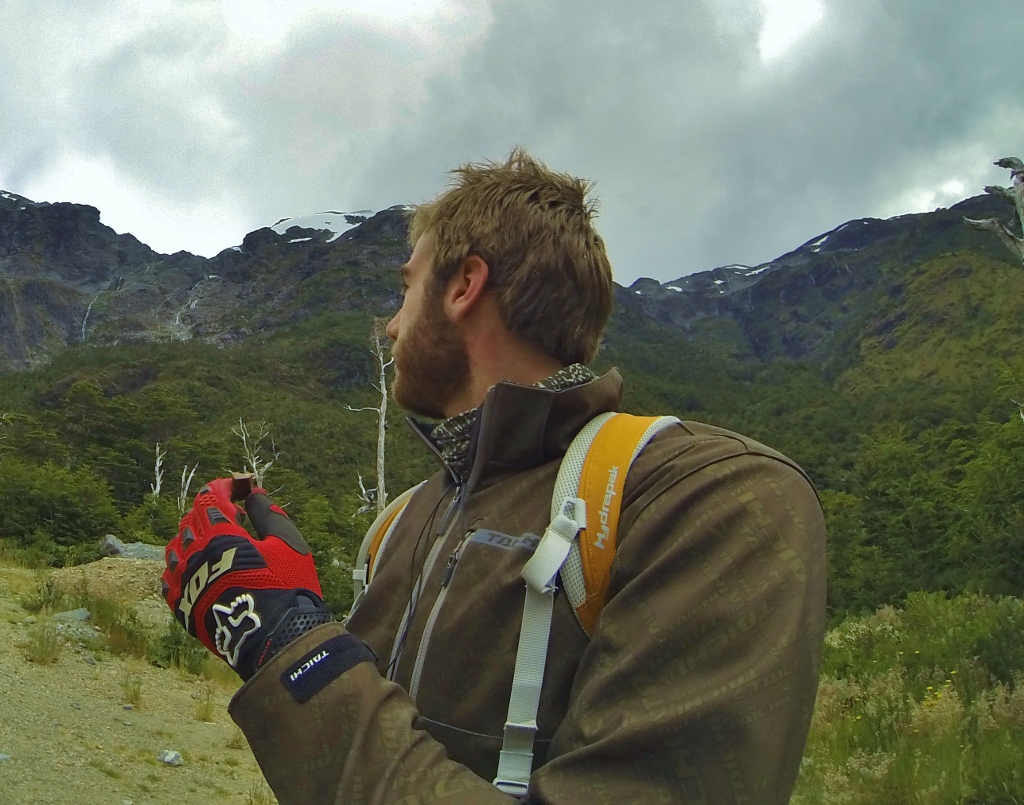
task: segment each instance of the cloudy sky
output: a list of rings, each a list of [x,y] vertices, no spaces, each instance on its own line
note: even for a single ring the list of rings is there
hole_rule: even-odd
[[[326,210],[378,209],[427,199],[443,188],[447,170],[467,161],[503,157],[514,144],[524,144],[553,167],[594,179],[602,206],[599,224],[621,283],[646,275],[663,281],[723,264],[765,262],[850,219],[935,209],[1010,177],[990,164],[996,157],[1024,154],[1024,3],[1010,0],[568,0],[1,0],[0,10],[0,187],[39,201],[75,201],[100,207],[103,221],[167,253],[181,249],[209,255],[240,242],[245,232],[290,216]]]

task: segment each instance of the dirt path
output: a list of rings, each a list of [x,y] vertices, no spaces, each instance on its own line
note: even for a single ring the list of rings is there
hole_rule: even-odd
[[[226,706],[236,686],[226,679],[208,682],[175,669],[158,669],[145,661],[80,647],[77,641],[65,644],[54,664],[28,662],[24,645],[43,618],[26,612],[19,603],[24,594],[34,589],[38,579],[32,571],[0,566],[0,754],[10,758],[0,761],[0,803],[12,805],[47,803],[54,805],[113,805],[155,803],[210,805],[214,803],[250,803],[264,805],[273,802],[247,745],[227,715]],[[126,597],[134,598],[144,621],[162,623],[162,602],[153,599],[150,584],[159,584],[158,563],[148,563],[143,572],[112,558],[80,570],[116,587],[121,574]],[[157,752],[166,749],[179,752],[185,762],[176,768],[159,762]],[[138,705],[125,710],[133,680],[139,683]],[[212,708],[202,713],[203,698],[212,699]]]

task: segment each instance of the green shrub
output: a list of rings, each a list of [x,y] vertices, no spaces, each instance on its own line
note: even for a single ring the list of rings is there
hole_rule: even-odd
[[[48,571],[40,570],[36,578],[36,590],[22,597],[20,602],[22,607],[29,612],[36,613],[45,610],[49,612],[60,611],[67,608],[68,600],[64,591],[57,583],[55,578]]]
[[[902,608],[883,607],[869,616],[849,618],[830,631],[826,639],[823,674],[862,680],[898,667],[903,668],[911,679],[923,679],[939,670],[946,672],[956,670],[966,681],[981,673],[980,686],[987,686],[989,677],[1009,685],[1016,674],[1024,672],[1024,600],[1007,597],[992,599],[981,595],[966,594],[950,598],[942,593],[911,593]],[[974,691],[960,689],[972,701]]]
[[[34,466],[8,456],[0,456],[0,523],[0,535],[20,546],[33,548],[47,554],[51,563],[63,564],[84,555],[76,546],[94,544],[100,535],[116,528],[119,519],[109,488],[105,482],[88,469],[67,469],[50,463]]]
[[[120,530],[127,542],[141,542],[163,546],[176,535],[179,519],[176,503],[170,496],[159,496],[147,495],[142,504],[128,510],[122,519]]]
[[[200,675],[203,671],[209,652],[201,643],[186,632],[175,619],[169,617],[164,631],[149,643],[147,657],[153,665],[163,668],[177,667],[193,675]]]
[[[1024,804],[1024,770],[1020,763],[1020,746],[1024,744],[1024,656],[1021,651],[1022,600],[1010,598],[993,599],[975,595],[948,597],[939,593],[912,593],[901,608],[885,606],[870,615],[846,619],[826,635],[824,666],[806,751],[793,801],[797,805],[880,805],[897,802]]]

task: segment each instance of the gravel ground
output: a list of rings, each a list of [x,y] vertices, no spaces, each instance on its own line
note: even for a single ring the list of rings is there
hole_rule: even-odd
[[[46,616],[33,616],[20,606],[20,598],[37,584],[37,574],[20,568],[0,567],[0,803],[12,805],[43,803],[62,805],[169,803],[176,805],[223,803],[274,803],[249,748],[227,715],[226,705],[237,686],[227,674],[210,682],[173,669],[159,669],[143,661],[81,646],[77,641],[64,644],[56,664],[29,663],[24,645]],[[167,614],[158,592],[161,563],[110,558],[86,566],[55,572],[61,583],[76,583],[76,577],[85,573],[93,589],[115,589],[135,604],[143,620],[157,628],[166,622]],[[134,679],[140,683],[139,703],[131,709],[125,709],[125,682]],[[180,751],[184,764],[174,768],[156,760],[159,750]],[[212,696],[213,706],[209,721],[198,720],[204,695]]]

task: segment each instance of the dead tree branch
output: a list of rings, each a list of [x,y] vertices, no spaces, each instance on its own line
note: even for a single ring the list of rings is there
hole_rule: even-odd
[[[389,343],[383,319],[375,318],[370,337],[371,350],[377,362],[378,382],[371,385],[380,395],[379,405],[356,408],[346,405],[347,410],[358,412],[376,412],[378,429],[376,470],[377,476],[377,487],[368,491],[359,475],[360,494],[359,498],[363,505],[357,513],[361,513],[375,507],[379,514],[387,505],[387,496],[385,484],[385,441],[387,424],[386,415],[388,399],[387,370],[393,362],[393,358],[388,357]]]
[[[267,472],[279,457],[280,454],[265,422],[261,421],[250,428],[240,417],[238,428],[232,428],[232,432],[241,439],[243,446],[243,454],[245,465],[252,474],[254,485],[258,487],[265,487],[265,477]],[[268,461],[262,457],[261,450],[266,448],[264,442],[269,436],[270,440],[269,450],[271,457]]]
[[[1015,157],[1007,157],[996,161],[994,165],[1011,170],[1012,182],[1010,187],[988,186],[984,188],[986,193],[998,196],[1010,202],[1014,206],[1016,225],[1024,226],[1024,162]],[[1024,264],[1024,237],[1018,235],[1012,230],[1013,220],[1008,224],[996,218],[972,219],[964,217],[964,222],[978,230],[994,232],[1015,256]]]
[[[198,467],[198,463],[189,471],[187,464],[183,467],[180,484],[180,490],[177,499],[177,505],[179,516],[183,516],[188,507],[188,490]]]
[[[163,460],[166,456],[166,452],[160,450],[160,444],[157,442],[155,450],[155,464],[154,469],[155,483],[151,485],[151,493],[154,498],[159,496],[162,488],[163,468],[162,470]]]

